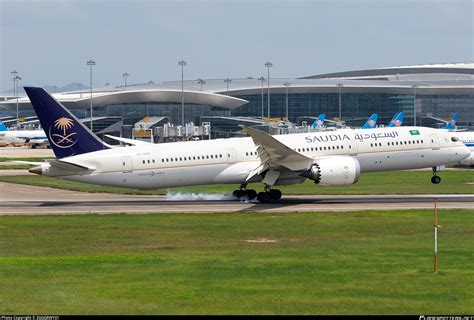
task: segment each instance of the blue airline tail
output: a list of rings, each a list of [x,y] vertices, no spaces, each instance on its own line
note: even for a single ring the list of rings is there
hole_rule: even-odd
[[[373,113],[371,116],[367,121],[362,127],[362,129],[368,129],[375,128],[377,123],[378,115],[378,114]]]
[[[458,129],[456,123],[458,118],[458,114],[456,113],[452,116],[451,120],[448,121],[445,126],[444,126],[440,129],[454,130]]]
[[[50,145],[58,159],[81,154],[107,149],[110,149],[99,139],[71,113],[63,106],[52,97],[42,88],[30,87],[24,87],[50,143]]]
[[[8,131],[8,129],[3,122],[0,121],[0,132]]]
[[[311,126],[311,128],[315,129],[316,128],[323,128],[324,126],[325,116],[327,116],[323,113],[324,114],[320,114],[316,120],[315,120]]]
[[[400,112],[396,114],[395,115],[392,119],[387,126],[388,127],[401,127],[403,123],[404,117],[404,112]]]

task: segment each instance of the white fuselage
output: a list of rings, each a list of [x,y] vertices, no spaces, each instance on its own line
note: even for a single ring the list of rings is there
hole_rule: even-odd
[[[458,162],[461,164],[467,165],[474,166],[474,132],[470,131],[472,132],[453,132],[452,134],[455,136],[468,147],[471,152],[470,156]]]
[[[226,184],[244,184],[250,173],[261,165],[263,159],[258,155],[261,151],[250,137],[158,144],[108,149],[65,158],[61,160],[92,168],[92,172],[81,175],[72,175],[60,174],[43,166],[43,175],[61,176],[65,179],[104,185],[148,189],[221,183]],[[452,141],[450,134],[434,129],[421,127],[399,127],[401,128],[348,129],[326,132],[317,132],[297,134],[279,135],[273,137],[298,153],[315,160],[336,156],[344,156],[353,157],[359,161],[361,172],[381,171],[411,169],[439,166],[452,162],[460,161],[468,155],[466,147],[460,142]],[[296,172],[284,169],[275,185],[298,183],[302,181]],[[262,177],[257,175],[250,182],[261,181]]]
[[[48,144],[48,138],[43,130],[11,130],[7,131],[0,131],[0,143],[15,144],[31,143],[40,144]]]

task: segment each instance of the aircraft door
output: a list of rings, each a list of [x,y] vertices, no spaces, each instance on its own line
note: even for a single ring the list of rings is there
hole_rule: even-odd
[[[123,173],[132,172],[133,170],[132,165],[132,161],[131,156],[126,156],[121,158],[122,162],[122,171]]]
[[[356,155],[358,154],[358,150],[357,141],[358,140],[352,139],[348,141],[349,155]]]
[[[431,146],[433,150],[437,150],[440,149],[439,143],[439,139],[438,135],[434,134],[430,135]]]
[[[230,149],[226,149],[226,151],[227,163],[232,164],[230,163],[235,163],[237,161],[236,150],[232,148]]]

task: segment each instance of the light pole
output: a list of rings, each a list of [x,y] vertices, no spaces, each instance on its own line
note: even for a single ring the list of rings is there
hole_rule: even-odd
[[[290,84],[292,83],[286,82],[284,84],[286,88],[286,118],[288,122],[289,120],[289,111],[288,94],[288,87],[292,85]]]
[[[232,81],[232,80],[228,78],[223,81],[225,82],[227,86],[226,93],[228,96],[229,85]]]
[[[96,64],[94,60],[90,59],[87,61],[87,65],[91,66],[90,67],[90,128],[93,133],[93,120],[92,101],[92,66],[94,66]]]
[[[123,73],[122,75],[123,79],[124,77],[125,87],[127,86],[127,79],[129,76],[129,74],[127,73]]]
[[[264,89],[263,84],[265,80],[265,79],[263,76],[257,79],[260,81],[261,81],[261,110],[262,122],[264,118]]]
[[[339,104],[338,102],[339,108],[339,121],[342,121],[342,109],[341,96],[341,92],[343,85],[344,84],[338,83],[337,85],[339,93]]]
[[[202,79],[199,78],[197,81],[198,84],[200,84],[200,90],[202,93],[203,85],[207,84],[206,83],[206,81]]]
[[[268,113],[269,123],[270,121],[270,115],[271,117],[270,110],[270,68],[274,65],[270,62],[266,62],[265,65],[266,68],[267,66],[267,70],[268,88],[268,92],[267,90],[268,98]]]
[[[185,126],[184,107],[184,68],[187,64],[186,61],[182,60],[178,62],[178,65],[181,66],[182,71],[181,74],[182,75],[181,80],[181,86],[182,92],[181,96],[182,104],[182,124],[183,128]]]
[[[19,106],[18,102],[19,96],[19,82],[22,78],[17,75],[15,76],[16,84],[16,110],[17,124],[17,128],[19,128]]]
[[[14,70],[11,73],[13,81],[13,91],[15,99],[17,95],[16,83],[17,79],[17,77],[16,79],[18,72]],[[17,112],[17,127],[18,125],[18,110]]]
[[[413,125],[416,126],[416,91],[417,85],[412,85],[413,91]]]

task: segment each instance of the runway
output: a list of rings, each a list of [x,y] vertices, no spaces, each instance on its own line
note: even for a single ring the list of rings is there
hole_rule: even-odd
[[[103,214],[126,213],[136,214],[145,213],[167,213],[188,212],[192,213],[213,212],[291,212],[326,211],[379,210],[426,209],[432,209],[434,198],[436,198],[438,209],[474,209],[474,195],[470,194],[464,195],[377,195],[325,196],[319,195],[285,196],[279,201],[274,203],[262,204],[255,201],[248,202],[233,200],[227,195],[201,196],[188,194],[180,195],[179,199],[186,198],[191,198],[195,200],[171,200],[176,197],[163,196],[133,195],[98,193],[87,193],[33,186],[5,183],[0,183],[0,215],[52,215],[75,214]],[[206,200],[206,198],[222,198],[225,200]]]

